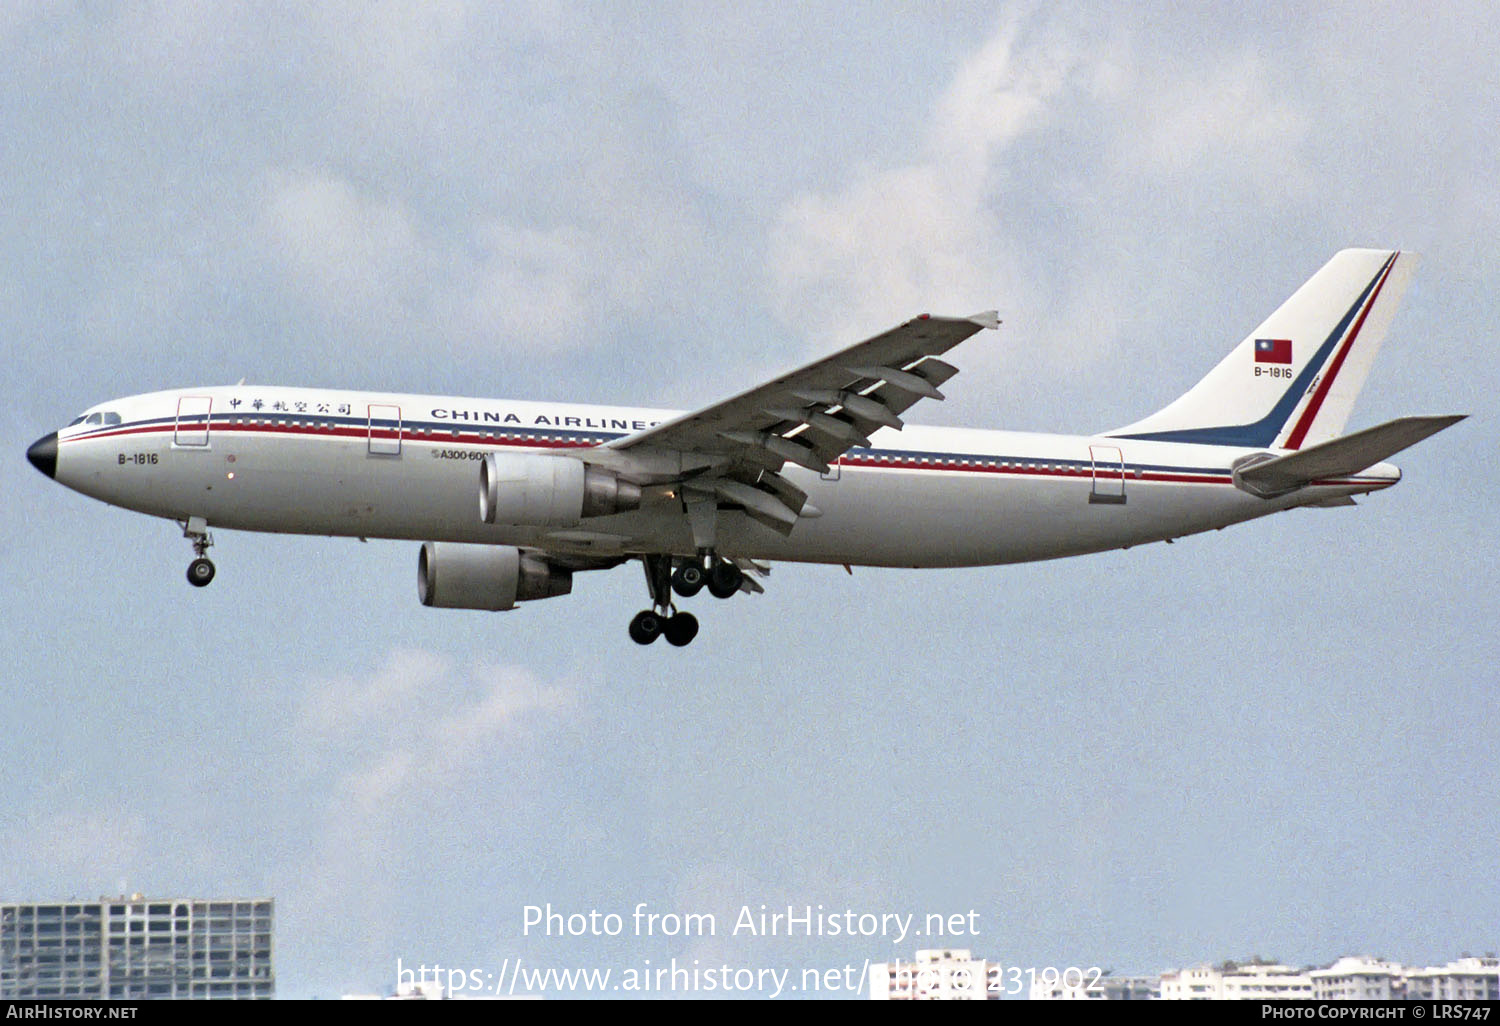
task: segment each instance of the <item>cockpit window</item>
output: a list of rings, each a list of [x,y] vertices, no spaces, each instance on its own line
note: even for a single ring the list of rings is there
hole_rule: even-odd
[[[114,426],[122,423],[121,415],[112,411],[97,411],[91,413],[80,415],[70,422],[66,427],[71,427],[83,424],[89,426]]]
[[[79,414],[67,423],[70,428],[75,428],[79,425],[86,425],[92,428],[112,428],[120,422],[120,415],[111,410],[97,410],[93,414]]]

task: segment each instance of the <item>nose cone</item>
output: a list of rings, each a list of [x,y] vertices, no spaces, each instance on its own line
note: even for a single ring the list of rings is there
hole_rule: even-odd
[[[54,432],[39,439],[30,446],[27,451],[27,457],[34,467],[50,478],[55,478],[56,474],[58,447],[58,434]]]

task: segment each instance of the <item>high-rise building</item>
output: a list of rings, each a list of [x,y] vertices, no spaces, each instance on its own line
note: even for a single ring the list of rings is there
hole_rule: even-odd
[[[999,999],[1002,995],[998,986],[1000,967],[983,960],[973,960],[970,950],[954,949],[918,950],[915,962],[896,962],[871,965],[869,970],[870,998],[874,1000],[976,1000]]]
[[[1406,997],[1415,1000],[1471,1000],[1500,1001],[1500,958],[1491,955],[1483,957],[1464,956],[1441,967],[1408,970],[1406,981]]]
[[[1398,963],[1362,956],[1344,956],[1325,968],[1308,971],[1313,987],[1313,998],[1317,1000],[1380,1001],[1397,1000],[1405,997],[1406,968]]]
[[[214,900],[189,898],[149,899],[136,895],[126,898],[46,903],[0,903],[0,999],[40,999],[273,998],[273,899]]]
[[[1273,963],[1254,962],[1245,964],[1227,963],[1216,966],[1200,966],[1179,970],[1166,971],[1161,974],[1159,995],[1162,1000],[1278,1000],[1309,999],[1313,998],[1313,984],[1306,970]]]
[[[1366,956],[1345,956],[1324,967],[1299,968],[1260,961],[1199,966],[1161,972],[1155,996],[1165,1000],[1284,1000],[1299,999],[1365,1001],[1414,1000],[1500,1000],[1500,958],[1492,954],[1482,957],[1464,956],[1443,966],[1418,968]],[[1031,988],[1032,999],[1109,998],[1117,995],[1108,985],[1112,977],[1104,977],[1081,990],[1062,983],[1044,985],[1040,979]],[[1139,978],[1141,983],[1150,985],[1151,978]]]
[[[1095,971],[1081,972],[1076,969],[1069,971],[1054,970],[1037,972],[1031,979],[1028,996],[1030,1000],[1156,1000],[1160,995],[1160,978],[1148,976],[1117,976],[1110,974],[1096,975]]]

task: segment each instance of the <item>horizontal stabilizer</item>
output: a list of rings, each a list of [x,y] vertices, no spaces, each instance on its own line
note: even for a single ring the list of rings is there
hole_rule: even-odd
[[[1236,483],[1254,494],[1265,496],[1280,495],[1315,481],[1356,474],[1464,419],[1465,415],[1405,417],[1334,439],[1291,454],[1272,458],[1237,469],[1235,473]]]

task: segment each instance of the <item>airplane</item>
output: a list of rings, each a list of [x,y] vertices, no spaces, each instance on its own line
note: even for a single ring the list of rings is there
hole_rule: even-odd
[[[105,401],[28,447],[29,462],[56,482],[103,502],[177,522],[194,548],[187,580],[200,588],[215,578],[210,528],[420,541],[417,590],[424,606],[497,611],[570,593],[574,574],[640,561],[651,602],[628,625],[633,641],[685,646],[698,634],[698,620],[676,604],[706,588],[716,598],[758,592],[774,561],[912,568],[998,565],[1121,549],[1219,528],[1296,507],[1338,507],[1397,483],[1401,474],[1386,458],[1465,418],[1415,415],[1341,435],[1415,265],[1411,253],[1349,248],[1338,253],[1182,397],[1140,421],[1098,434],[1075,436],[906,425],[906,411],[923,400],[937,400],[957,369],[941,357],[979,331],[1000,326],[995,310],[969,317],[922,316],[696,412],[253,385],[177,389]]]

